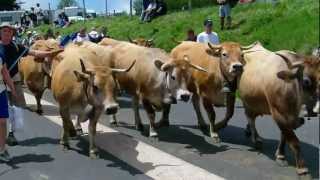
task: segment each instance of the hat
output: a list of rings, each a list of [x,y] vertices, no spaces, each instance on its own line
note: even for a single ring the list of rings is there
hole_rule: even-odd
[[[213,21],[210,19],[206,19],[204,22],[204,26],[212,26],[213,25]]]
[[[0,29],[1,29],[6,27],[12,29],[12,30],[16,30],[16,28],[8,22],[3,22],[2,24],[1,22]]]

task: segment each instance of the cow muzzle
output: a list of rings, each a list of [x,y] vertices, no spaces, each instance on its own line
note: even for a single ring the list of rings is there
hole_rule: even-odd
[[[177,96],[178,100],[185,102],[188,102],[191,96],[191,93],[189,91],[180,89],[179,91],[178,89]]]
[[[230,73],[232,73],[237,74],[237,75],[242,73],[243,71],[243,65],[239,63],[235,63],[237,64],[232,64],[230,69]]]
[[[116,114],[119,108],[119,105],[117,104],[113,104],[108,106],[107,106],[105,110],[105,113],[108,115]]]

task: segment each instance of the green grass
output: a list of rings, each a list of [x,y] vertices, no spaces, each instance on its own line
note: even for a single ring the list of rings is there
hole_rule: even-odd
[[[137,16],[131,19],[127,16],[106,18],[99,18],[89,21],[76,23],[65,29],[56,29],[62,34],[66,34],[77,31],[84,26],[89,29],[93,26],[107,26],[111,37],[120,40],[127,40],[128,33],[133,38],[139,37],[150,38],[154,29],[159,29],[155,36],[155,45],[160,48],[170,51],[176,44],[170,40],[174,37],[177,41],[185,39],[185,31],[191,27],[199,34],[203,29],[203,20],[209,17],[213,19],[214,23],[214,30],[219,34],[221,41],[234,41],[246,45],[258,40],[262,42],[267,49],[274,50],[286,49],[296,51],[302,53],[310,53],[313,47],[319,46],[319,0],[281,0],[279,4],[274,6],[272,4],[256,3],[244,5],[239,5],[232,9],[232,15],[234,27],[230,30],[224,31],[220,31],[218,12],[218,6],[213,6],[202,8],[194,9],[191,13],[187,11],[183,12],[172,12],[165,16],[160,17],[147,24],[140,24]],[[36,28],[39,31],[44,32],[51,26],[43,26]]]

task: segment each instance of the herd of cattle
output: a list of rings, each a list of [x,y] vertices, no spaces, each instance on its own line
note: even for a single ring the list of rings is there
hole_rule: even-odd
[[[119,108],[116,98],[120,90],[132,95],[132,107],[134,111],[136,129],[142,132],[143,128],[139,112],[139,103],[142,103],[150,122],[149,137],[157,137],[157,128],[169,125],[169,113],[172,104],[176,104],[177,100],[186,102],[191,100],[197,116],[199,128],[205,129],[206,125],[200,110],[201,101],[210,121],[210,135],[215,142],[219,141],[218,131],[227,126],[228,122],[233,115],[236,96],[234,92],[238,89],[245,111],[248,122],[247,132],[255,145],[261,143],[261,139],[255,127],[255,120],[257,116],[270,114],[281,131],[281,138],[275,154],[277,162],[285,163],[285,144],[287,143],[293,152],[296,162],[296,170],[299,175],[309,173],[300,152],[299,140],[293,131],[304,123],[304,119],[298,116],[302,106],[315,96],[319,97],[318,90],[320,86],[320,57],[300,55],[290,51],[284,51],[272,52],[266,49],[258,42],[245,47],[236,42],[226,42],[219,45],[205,44],[183,41],[173,49],[170,54],[160,49],[148,47],[149,43],[138,45],[134,43],[105,38],[98,44],[87,42],[69,45],[60,53],[51,60],[50,68],[31,56],[25,57],[20,63],[20,72],[29,90],[35,95],[37,102],[37,112],[42,113],[40,100],[45,89],[50,88],[59,106],[59,110],[63,121],[63,129],[61,137],[61,143],[65,150],[69,148],[68,138],[74,136],[82,132],[80,123],[89,119],[90,158],[96,158],[98,154],[95,144],[96,125],[101,114],[105,113],[111,116],[110,124],[117,124],[116,115]],[[58,42],[54,40],[37,40],[31,48],[49,51],[59,50]],[[224,119],[216,124],[214,106],[224,106],[225,103],[226,113]],[[231,87],[232,93],[222,93],[223,83],[228,82]],[[162,119],[156,123],[155,116],[155,111],[162,111]],[[71,114],[79,115],[75,127],[71,120]]]

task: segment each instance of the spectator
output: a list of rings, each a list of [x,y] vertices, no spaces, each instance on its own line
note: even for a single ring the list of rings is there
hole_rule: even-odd
[[[108,28],[104,26],[102,26],[101,28],[100,26],[99,32],[100,34],[102,39],[105,38],[109,38],[110,36],[108,34]]]
[[[156,13],[157,7],[157,2],[156,0],[152,0],[150,4],[149,2],[149,5],[145,11],[145,13],[146,13],[144,18],[144,22],[151,22],[152,18],[154,18]]]
[[[37,24],[37,18],[34,7],[32,7],[30,8],[31,14],[30,12],[29,16],[31,20],[31,25],[30,26],[32,27]]]
[[[197,35],[196,37],[195,33],[193,29],[189,29],[187,32],[187,39],[186,37],[185,41],[192,41],[196,42],[197,40]]]
[[[88,41],[90,40],[88,34],[86,32],[86,28],[81,28],[75,39],[72,41],[75,43],[83,42],[84,41]]]
[[[197,42],[204,43],[209,43],[209,42],[213,44],[218,44],[220,43],[219,40],[218,34],[216,32],[212,32],[213,23],[211,19],[207,19],[204,21],[205,31],[199,34],[197,38]]]
[[[91,42],[97,43],[101,41],[102,39],[102,37],[100,33],[98,32],[97,31],[95,27],[92,27],[91,33],[90,31],[88,34],[89,38]]]
[[[35,12],[37,19],[37,25],[39,25],[43,22],[44,16],[44,15],[39,3],[37,3],[34,12],[35,10]]]
[[[28,49],[23,45],[14,43],[12,39],[15,31],[14,27],[7,23],[2,23],[0,26],[0,37],[1,41],[0,48],[0,54],[1,60],[5,63],[5,67],[8,67],[9,71],[9,74],[13,81],[13,88],[9,88],[13,91],[8,92],[10,103],[11,104],[19,107],[26,108],[26,104],[22,88],[22,80],[19,74],[18,63],[17,63],[22,56],[30,55],[34,56],[38,58],[44,58],[48,57],[53,56],[61,51],[52,52],[48,52]],[[14,135],[14,130],[12,124],[11,127],[7,141],[7,145],[16,145],[17,141]],[[3,150],[2,142],[0,142],[1,149],[2,151],[0,155],[3,159],[9,160],[9,154]],[[7,118],[7,114],[5,111],[2,118]],[[6,97],[1,97],[4,102]],[[3,105],[0,105],[6,109],[8,108]],[[12,98],[18,96],[20,99]],[[6,77],[7,81],[10,78]],[[1,128],[7,131],[2,126]],[[3,113],[2,109],[0,114]],[[5,131],[1,131],[0,133],[2,133]]]
[[[219,8],[220,24],[221,31],[222,30],[224,30],[225,18],[226,17],[227,17],[227,21],[226,25],[227,29],[230,29],[231,27],[231,7],[229,1],[230,0],[218,0],[219,6],[220,4]]]
[[[146,11],[150,3],[150,0],[143,0],[143,2],[142,6],[143,4],[142,11],[140,19],[142,21],[144,21],[146,13]]]

